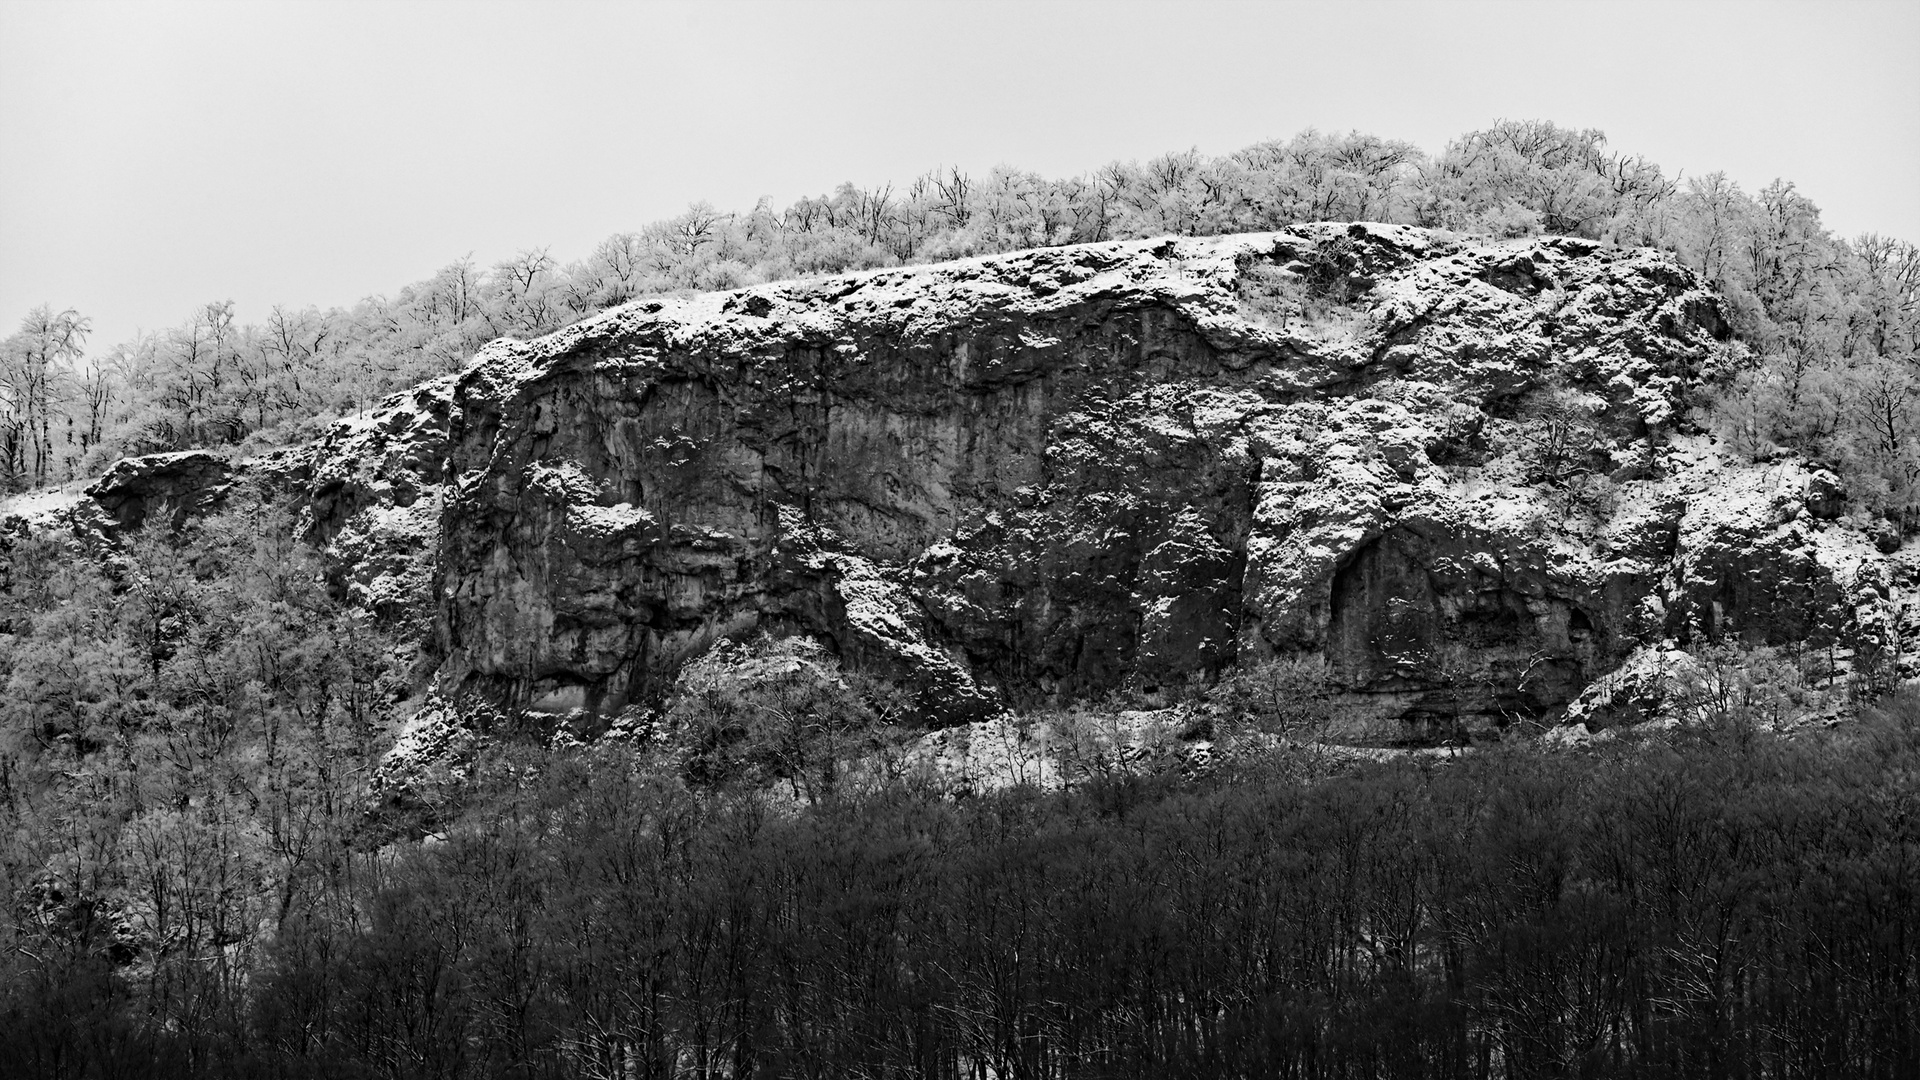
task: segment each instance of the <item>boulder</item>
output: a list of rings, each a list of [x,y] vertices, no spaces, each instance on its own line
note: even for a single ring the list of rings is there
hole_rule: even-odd
[[[235,471],[227,457],[209,451],[193,450],[122,458],[85,491],[105,519],[103,524],[109,532],[139,527],[151,513],[165,508],[176,528],[190,516],[204,513],[224,503]]]

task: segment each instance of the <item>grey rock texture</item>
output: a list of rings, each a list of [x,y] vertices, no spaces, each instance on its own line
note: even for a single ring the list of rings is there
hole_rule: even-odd
[[[330,584],[347,599],[377,614],[409,623],[427,636],[437,611],[433,584],[441,522],[446,439],[452,404],[453,379],[434,379],[332,427],[328,434],[283,469],[301,493],[303,538],[325,550]]]
[[[150,513],[165,507],[176,525],[190,517],[215,508],[227,498],[234,470],[227,458],[215,453],[197,450],[147,455],[120,460],[84,492],[105,518],[100,524],[108,531],[139,527]]]
[[[981,723],[1019,702],[1207,682],[1234,664],[1282,653],[1322,652],[1341,687],[1385,721],[1550,719],[1631,654],[1729,635],[1754,643],[1806,643],[1900,670],[1910,574],[1843,515],[1846,498],[1832,475],[1797,461],[1739,465],[1685,422],[1702,380],[1737,356],[1715,296],[1667,256],[1556,237],[1492,243],[1396,226],[1318,224],[1283,233],[1077,246],[623,306],[535,342],[495,341],[461,373],[396,398],[271,469],[303,501],[308,537],[326,549],[337,589],[387,616],[430,624],[441,692],[478,694],[506,708],[611,713],[662,693],[681,664],[719,639],[763,628],[816,635],[851,665],[902,682],[930,725]]]
[[[1737,467],[1680,426],[1701,376],[1729,353],[1715,297],[1665,256],[1566,240],[1472,243],[1402,227],[1319,225],[1284,234],[1091,245],[628,306],[539,341],[491,345],[454,385],[439,569],[444,676],[495,698],[536,707],[610,709],[654,692],[682,661],[722,635],[782,624],[822,636],[854,663],[914,681],[930,721],[974,721],[1010,698],[1209,679],[1238,658],[1323,650],[1343,684],[1395,717],[1548,716],[1641,643],[1731,632],[1760,643],[1837,637],[1888,650],[1886,575],[1872,546],[1840,523],[1832,477],[1796,464]],[[1576,426],[1571,465],[1542,477],[1540,445]]]

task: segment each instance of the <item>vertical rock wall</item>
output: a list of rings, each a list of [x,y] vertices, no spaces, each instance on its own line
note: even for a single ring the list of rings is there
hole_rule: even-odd
[[[1080,246],[629,305],[533,342],[494,342],[464,371],[342,425],[299,460],[310,538],[326,546],[342,593],[392,617],[428,622],[441,685],[520,709],[615,711],[659,694],[683,662],[721,638],[766,630],[818,636],[847,662],[908,686],[929,724],[976,720],[1017,701],[1209,681],[1235,664],[1297,652],[1324,654],[1340,684],[1387,719],[1548,717],[1637,649],[1729,636],[1755,642],[1809,642],[1898,667],[1906,574],[1847,520],[1834,478],[1802,463],[1736,464],[1683,421],[1702,382],[1737,356],[1713,295],[1664,255],[1564,239],[1481,242],[1396,226],[1306,225],[1286,233]]]

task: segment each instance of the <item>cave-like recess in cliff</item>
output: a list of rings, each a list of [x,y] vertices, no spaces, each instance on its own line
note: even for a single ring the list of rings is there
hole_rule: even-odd
[[[1393,700],[1400,715],[1412,719],[1446,717],[1502,725],[1514,719],[1539,719],[1573,696],[1595,674],[1596,634],[1592,616],[1565,598],[1552,595],[1522,574],[1501,573],[1495,552],[1475,549],[1474,537],[1401,526],[1361,546],[1337,571],[1332,589],[1326,655],[1335,681],[1349,691]]]

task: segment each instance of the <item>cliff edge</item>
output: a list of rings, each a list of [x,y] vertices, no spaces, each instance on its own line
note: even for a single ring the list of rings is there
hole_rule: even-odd
[[[1341,690],[1382,722],[1556,720],[1586,691],[1577,715],[1604,723],[1610,674],[1676,647],[1720,639],[1822,649],[1838,676],[1907,677],[1907,564],[1850,517],[1834,475],[1800,460],[1739,463],[1687,423],[1705,382],[1742,361],[1712,292],[1666,255],[1558,237],[1497,242],[1363,223],[1310,225],[1279,233],[1084,245],[626,305],[533,342],[495,341],[459,375],[424,385],[272,464],[344,594],[429,635],[441,691],[478,695],[508,709],[610,713],[658,698],[687,658],[755,630],[812,635],[850,665],[905,686],[927,724],[983,720],[1021,702],[1201,684],[1268,656],[1319,654]]]

